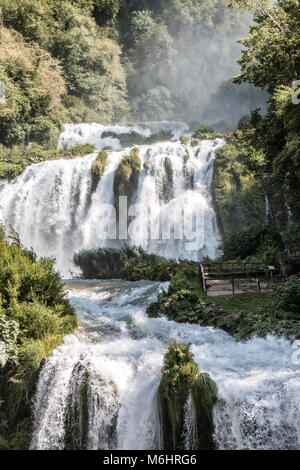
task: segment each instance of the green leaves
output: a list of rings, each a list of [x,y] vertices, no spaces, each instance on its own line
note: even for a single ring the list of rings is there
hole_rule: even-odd
[[[43,350],[42,358],[47,356],[53,347],[59,344],[64,334],[70,333],[76,327],[77,323],[74,311],[64,297],[63,286],[59,274],[53,270],[54,260],[43,258],[37,261],[33,252],[23,249],[17,236],[14,232],[10,238],[3,235],[0,240],[0,339],[5,345],[6,361],[15,373],[18,366],[19,358],[24,342],[30,342],[31,351],[35,351],[36,346],[35,341],[40,341],[37,348],[39,353],[33,361],[38,361]],[[36,364],[32,367],[36,370]]]
[[[291,312],[295,314],[300,318],[300,277],[295,275],[290,277],[287,281],[277,288],[276,293],[275,291],[275,296],[277,300],[277,308],[286,312]]]

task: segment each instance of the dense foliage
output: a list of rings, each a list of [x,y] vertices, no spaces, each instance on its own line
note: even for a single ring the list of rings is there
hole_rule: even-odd
[[[44,358],[61,342],[64,335],[72,332],[78,324],[75,313],[64,296],[63,287],[60,276],[53,268],[54,260],[45,258],[38,259],[33,251],[24,249],[21,244],[16,233],[12,232],[10,236],[5,235],[4,229],[0,226],[0,376],[1,392],[0,401],[4,401],[0,409],[0,447],[5,448],[9,445],[18,448],[28,445],[28,440],[30,436],[30,399],[37,373]]]
[[[300,317],[300,276],[291,276],[288,281],[283,284],[276,289],[275,295],[278,300],[277,305],[277,309],[282,310],[293,313]]]
[[[251,83],[269,91],[270,95],[267,112],[264,116],[257,110],[253,112],[250,119],[241,121],[238,129],[227,136],[227,144],[219,151],[216,163],[215,192],[223,233],[232,230],[224,220],[234,216],[231,206],[231,201],[235,206],[236,194],[244,198],[243,207],[247,205],[247,192],[251,191],[252,210],[246,210],[247,217],[246,226],[253,224],[256,212],[257,222],[264,223],[261,209],[262,196],[267,202],[267,221],[281,237],[287,253],[299,238],[300,202],[299,192],[300,178],[299,168],[300,162],[299,148],[300,114],[300,107],[297,103],[297,86],[294,82],[300,75],[300,55],[299,51],[300,11],[298,0],[278,1],[271,6],[269,1],[232,0],[231,5],[255,9],[255,24],[251,27],[247,38],[241,41],[243,47],[242,56],[240,60],[241,72],[234,80],[239,83]],[[248,191],[238,190],[245,176],[248,181]],[[289,235],[293,230],[293,238]],[[237,220],[231,219],[236,224]]]
[[[235,68],[232,58],[236,56],[238,47],[235,41],[245,32],[248,21],[239,11],[227,9],[227,0],[215,0],[211,2],[190,0],[170,0],[161,2],[150,0],[137,1],[127,0],[18,0],[0,0],[1,19],[0,24],[0,79],[5,82],[7,99],[5,106],[0,106],[0,127],[1,143],[9,146],[35,141],[47,146],[55,146],[62,123],[67,121],[112,123],[130,119],[139,120],[151,120],[174,119],[197,120],[209,96],[217,91],[221,80],[215,66],[223,59],[224,78],[230,80]],[[219,43],[219,48],[211,47],[212,42]],[[195,87],[195,76],[200,83]],[[203,94],[205,88],[210,90]]]
[[[157,255],[148,253],[140,247],[125,245],[117,248],[101,248],[86,250],[82,250],[74,255],[74,264],[81,269],[83,278],[88,279],[101,279],[120,278],[132,281],[147,279],[155,281],[166,281],[170,280],[172,276],[176,274],[182,265],[192,265],[197,263],[186,261],[180,262],[173,260],[168,260]]]

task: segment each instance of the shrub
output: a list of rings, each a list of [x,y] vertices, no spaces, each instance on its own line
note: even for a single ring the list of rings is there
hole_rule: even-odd
[[[181,144],[184,145],[188,145],[189,141],[189,138],[185,135],[181,135],[179,141],[180,139]]]
[[[189,138],[187,136],[183,135],[182,136],[181,134],[180,139],[181,144],[187,146],[189,142]]]
[[[205,124],[201,124],[195,129],[193,134],[192,137],[194,139],[203,140],[210,139],[214,139],[219,136],[218,135],[215,130],[211,127]]]
[[[197,365],[193,360],[194,355],[190,351],[190,344],[184,344],[170,343],[164,358],[164,364],[162,370],[162,379],[164,383],[164,392],[167,399],[169,397],[171,392],[175,392],[181,395],[183,402],[187,397],[187,392],[197,376],[199,372],[199,369]]]
[[[277,300],[277,308],[285,311],[294,313],[300,317],[300,276],[295,275],[290,277],[287,281],[277,288],[275,292],[275,296]]]
[[[278,258],[279,250],[282,249],[282,243],[279,234],[271,227],[267,225],[258,225],[254,224],[246,228],[225,235],[223,239],[223,244],[222,246],[225,258],[230,259],[234,259],[239,258],[244,259],[250,256],[257,255],[261,260],[261,262],[278,263]]]

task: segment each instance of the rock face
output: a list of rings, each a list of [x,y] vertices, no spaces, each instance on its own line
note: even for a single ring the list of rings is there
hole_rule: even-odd
[[[83,450],[87,449],[87,443],[89,423],[89,409],[88,411],[90,373],[80,362],[74,369],[71,380],[69,393],[67,401],[65,424],[65,448],[71,450]]]
[[[217,400],[217,386],[207,373],[200,373],[191,386],[191,394],[196,414],[196,448],[202,450],[215,448],[215,444],[212,436],[214,431],[213,418],[213,410]]]
[[[124,155],[119,165],[115,174],[114,181],[114,185],[115,205],[118,210],[119,203],[119,196],[127,196],[129,206],[133,201],[133,197],[136,193],[138,186],[139,175],[141,167],[141,161],[139,157],[139,149],[133,148],[128,155]]]
[[[106,151],[102,150],[98,154],[96,159],[92,166],[91,171],[91,193],[93,193],[96,189],[101,178],[103,174],[107,163],[108,155]]]
[[[199,373],[198,365],[193,361],[193,354],[189,351],[190,345],[176,344],[170,344],[164,359],[164,365],[162,371],[162,377],[158,392],[158,401],[160,422],[162,439],[162,448],[166,450],[175,449],[185,449],[186,420],[185,419],[187,399],[191,396],[194,409],[195,422],[193,426],[195,430],[195,437],[193,447],[200,450],[207,449],[214,449],[215,445],[212,437],[214,428],[213,423],[213,409],[217,399],[217,387],[208,374],[203,373]]]

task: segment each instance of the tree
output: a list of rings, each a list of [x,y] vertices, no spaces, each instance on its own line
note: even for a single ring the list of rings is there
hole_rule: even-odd
[[[261,88],[268,87],[268,90],[271,94],[275,89],[277,85],[291,85],[292,81],[299,76],[300,66],[300,37],[299,33],[300,23],[300,15],[299,0],[278,0],[277,5],[271,8],[269,0],[232,0],[229,5],[232,7],[236,6],[248,9],[253,7],[255,13],[254,17],[256,25],[251,27],[248,37],[240,42],[244,47],[242,58],[237,61],[241,66],[243,72],[236,77],[237,83],[246,82],[250,82]]]

